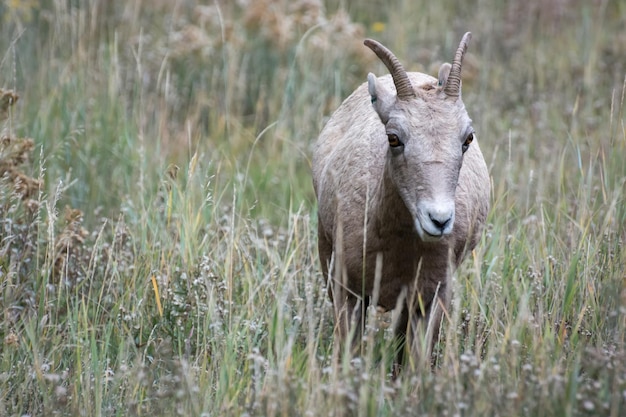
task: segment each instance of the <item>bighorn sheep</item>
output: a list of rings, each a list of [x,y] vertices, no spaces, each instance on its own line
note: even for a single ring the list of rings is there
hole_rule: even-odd
[[[313,182],[318,202],[318,244],[323,273],[330,281],[329,292],[335,306],[337,334],[344,341],[352,325],[361,323],[355,330],[358,340],[367,307],[372,301],[387,310],[402,307],[395,331],[401,347],[395,363],[403,363],[405,342],[416,360],[419,356],[419,334],[425,334],[429,353],[437,339],[443,314],[448,304],[450,276],[465,257],[477,244],[489,210],[490,182],[488,171],[476,139],[476,134],[461,98],[461,69],[464,55],[471,36],[469,32],[463,36],[452,64],[442,64],[437,79],[425,74],[406,71],[392,52],[375,40],[364,40],[392,74],[378,78],[370,72],[366,81],[342,103],[324,127],[316,143],[312,165]]]

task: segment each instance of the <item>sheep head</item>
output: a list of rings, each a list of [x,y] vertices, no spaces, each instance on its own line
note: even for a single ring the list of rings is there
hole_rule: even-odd
[[[394,185],[414,220],[416,231],[423,241],[437,241],[452,233],[455,216],[455,194],[464,155],[469,148],[474,136],[474,130],[461,98],[461,70],[463,58],[471,35],[468,31],[462,38],[452,64],[443,64],[439,71],[438,79],[422,85],[412,86],[409,76],[393,53],[381,44],[368,38],[364,44],[372,49],[390,71],[396,92],[372,73],[368,74],[368,89],[374,109],[384,125],[389,144],[386,156],[386,174]]]

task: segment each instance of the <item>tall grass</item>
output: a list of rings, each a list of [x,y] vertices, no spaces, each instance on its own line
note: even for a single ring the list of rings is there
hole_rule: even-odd
[[[492,0],[480,0],[458,5],[453,1],[333,2],[270,0],[198,4],[194,1],[50,2],[0,2],[0,212],[0,307],[0,415],[451,415],[623,415],[626,411],[626,205],[626,126],[626,53],[625,8],[620,2],[542,1],[508,4]],[[386,69],[361,45],[364,36],[376,37],[388,45],[410,69],[435,73],[440,63],[450,59],[460,35],[469,29],[475,34],[464,67],[464,98],[493,178],[492,208],[483,240],[455,275],[453,304],[445,317],[435,371],[407,370],[395,381],[389,378],[394,346],[386,316],[370,310],[362,355],[356,359],[339,350],[332,338],[334,321],[317,259],[315,206],[309,171],[310,148],[329,113],[372,71],[382,75]]]

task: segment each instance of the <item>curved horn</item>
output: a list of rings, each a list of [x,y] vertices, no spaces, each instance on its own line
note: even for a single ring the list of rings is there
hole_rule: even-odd
[[[471,40],[471,33],[467,32],[463,37],[456,52],[452,65],[444,90],[447,96],[458,97],[460,94],[461,74],[462,62],[470,40]]]
[[[380,43],[371,39],[365,39],[364,44],[372,50],[385,65],[390,72],[395,85],[398,99],[405,100],[416,97],[415,93],[409,79],[407,74],[402,65],[392,52]]]

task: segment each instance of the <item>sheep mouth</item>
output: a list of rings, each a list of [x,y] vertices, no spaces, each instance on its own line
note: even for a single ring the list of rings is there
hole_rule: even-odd
[[[421,235],[422,241],[426,242],[430,242],[432,243],[441,241],[446,235],[443,232],[438,234],[433,234],[423,229],[423,233]]]
[[[415,228],[420,239],[425,242],[439,242],[449,233],[445,233],[443,230],[438,233],[433,233],[422,226],[418,219],[415,223]]]

